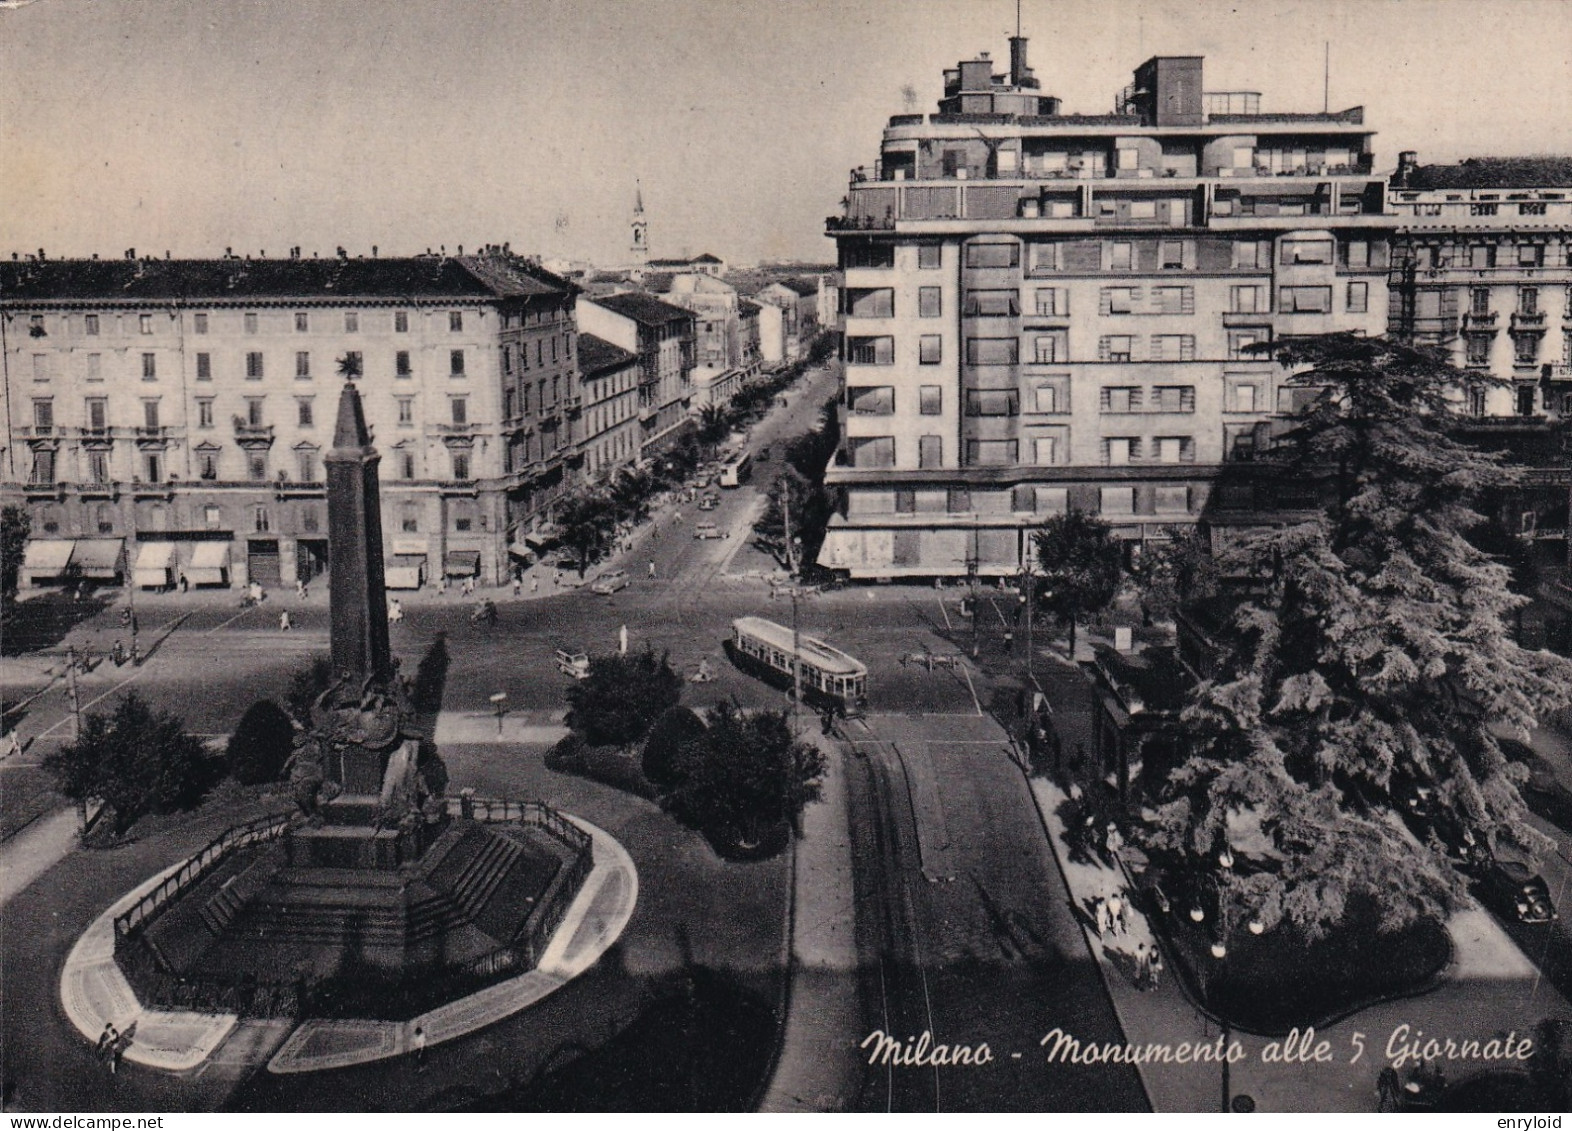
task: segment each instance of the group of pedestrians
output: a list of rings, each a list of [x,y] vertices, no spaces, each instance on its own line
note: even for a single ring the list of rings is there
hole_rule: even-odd
[[[134,1021],[123,1033],[111,1021],[106,1023],[96,1045],[96,1056],[112,1075],[116,1074],[120,1063],[133,1040],[136,1025]]]
[[[1106,897],[1099,895],[1093,900],[1092,909],[1095,924],[1099,937],[1124,934],[1128,931],[1127,902],[1119,891],[1111,896]]]

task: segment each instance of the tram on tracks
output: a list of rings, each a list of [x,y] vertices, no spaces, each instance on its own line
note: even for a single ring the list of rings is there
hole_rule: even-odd
[[[739,669],[764,681],[791,690],[794,682],[794,656],[801,673],[803,701],[819,709],[831,706],[848,715],[860,713],[866,707],[867,669],[862,662],[817,638],[799,633],[795,650],[792,629],[762,618],[749,616],[732,621],[732,637],[725,642],[728,656]]]

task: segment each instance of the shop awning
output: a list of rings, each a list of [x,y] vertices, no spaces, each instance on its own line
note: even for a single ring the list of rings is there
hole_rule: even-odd
[[[124,539],[109,539],[82,539],[77,541],[72,561],[73,567],[80,570],[81,576],[92,579],[111,579],[119,573],[124,544]]]
[[[448,576],[475,576],[479,574],[480,556],[480,551],[461,551],[448,551],[444,560],[444,573]]]
[[[191,585],[223,585],[228,583],[227,572],[229,566],[230,543],[225,541],[205,541],[195,543],[191,559],[184,572]]]
[[[425,580],[426,557],[422,555],[395,555],[388,560],[384,569],[384,583],[387,589],[412,590],[421,589]]]
[[[173,580],[172,572],[175,562],[175,544],[171,542],[149,542],[141,544],[133,569],[133,584],[139,587],[151,587],[162,588],[171,584]]]
[[[562,532],[560,527],[554,524],[548,523],[533,531],[523,533],[523,542],[529,547],[536,550],[548,547],[560,539]]]
[[[25,573],[52,576],[63,573],[71,561],[76,544],[74,540],[64,539],[31,539],[26,544],[22,569]]]
[[[516,542],[508,545],[508,551],[511,556],[526,559],[533,557],[536,551],[535,548],[523,542]]]

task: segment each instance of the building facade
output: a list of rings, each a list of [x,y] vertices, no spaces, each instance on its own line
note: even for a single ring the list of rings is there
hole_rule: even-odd
[[[818,316],[820,284],[798,279],[788,279],[773,282],[758,290],[753,297],[756,302],[770,306],[773,316],[770,322],[771,333],[764,345],[764,360],[767,365],[776,367],[800,360],[820,328]]]
[[[708,405],[726,405],[761,369],[759,306],[742,298],[732,284],[706,273],[688,272],[673,276],[665,300],[693,312],[695,329],[695,363],[692,376],[693,396],[691,407],[695,412]]]
[[[580,300],[576,309],[580,329],[637,356],[639,369],[638,387],[639,457],[652,457],[677,442],[685,431],[691,429],[692,375],[695,353],[694,317],[689,311],[641,293],[628,292]]]
[[[640,457],[639,396],[639,365],[637,356],[591,334],[583,333],[578,338],[578,358],[580,371],[582,438],[576,441],[583,453],[582,473],[585,481],[598,480],[618,467],[635,462]]]
[[[27,261],[0,264],[6,497],[26,503],[35,541],[57,544],[40,558],[67,558],[30,576],[44,584],[70,571],[72,540],[116,539],[125,542],[124,567],[150,584],[169,584],[183,573],[194,583],[271,585],[309,579],[325,568],[327,535],[322,457],[331,440],[332,410],[343,375],[355,375],[380,450],[385,549],[400,578],[433,580],[444,572],[500,579],[517,533],[543,521],[561,487],[567,452],[564,401],[576,395],[574,288],[500,248],[479,256],[405,258]]]
[[[1012,573],[1022,566],[1030,527],[1071,506],[1098,513],[1125,539],[1159,538],[1205,514],[1213,525],[1260,523],[1263,514],[1303,507],[1294,484],[1214,490],[1224,473],[1248,464],[1295,402],[1277,364],[1246,349],[1279,335],[1347,331],[1377,334],[1385,328],[1390,237],[1385,178],[1372,175],[1371,138],[1360,107],[1333,113],[1266,114],[1255,92],[1203,92],[1201,58],[1158,57],[1142,65],[1110,115],[1064,114],[1026,64],[1026,41],[1015,38],[1009,74],[998,77],[986,55],[947,71],[939,113],[891,118],[874,172],[854,171],[844,213],[827,224],[840,250],[845,386],[843,445],[826,479],[843,492],[845,512],[832,520],[819,563],[859,577]]]

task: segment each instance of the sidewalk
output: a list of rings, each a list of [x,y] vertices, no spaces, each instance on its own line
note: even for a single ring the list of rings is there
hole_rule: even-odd
[[[818,732],[810,719],[801,736],[825,753],[826,765],[821,801],[804,810],[802,833],[796,844],[789,1007],[776,1070],[758,1110],[767,1112],[842,1111],[856,1099],[861,1082],[860,1063],[856,1050],[862,1018],[858,997],[851,844],[841,744]]]

